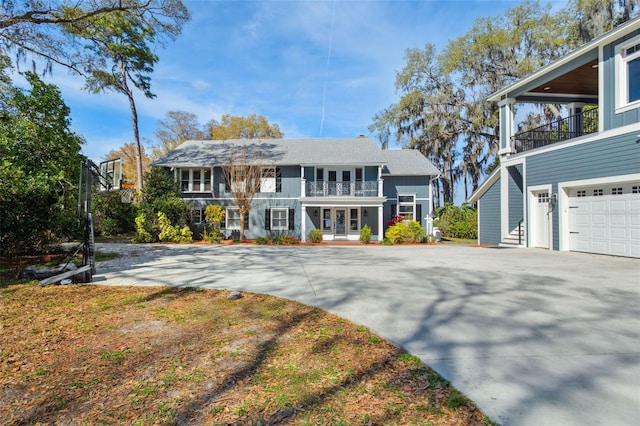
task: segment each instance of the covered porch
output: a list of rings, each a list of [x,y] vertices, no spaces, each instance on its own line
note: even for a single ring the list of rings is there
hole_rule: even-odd
[[[372,235],[372,240],[381,241],[383,230],[383,200],[377,197],[348,202],[344,199],[331,201],[325,200],[302,201],[302,227],[301,231],[302,241],[307,241],[308,233],[313,229],[321,229],[324,241],[358,241],[360,236],[360,230],[366,225],[370,227]]]

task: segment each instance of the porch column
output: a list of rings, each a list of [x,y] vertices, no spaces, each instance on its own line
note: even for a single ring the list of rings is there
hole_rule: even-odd
[[[515,99],[511,98],[505,98],[498,102],[499,107],[500,137],[500,149],[498,154],[502,156],[510,154],[515,151],[511,145],[511,138],[514,134],[514,110],[513,106],[515,103]]]
[[[509,224],[509,181],[510,179],[508,170],[506,166],[500,165],[500,205],[501,209],[500,213],[501,233],[500,238],[501,240],[510,233]]]
[[[378,208],[378,241],[380,242],[384,238],[383,221],[383,208],[381,204]]]
[[[305,189],[306,185],[306,181],[304,173],[305,169],[304,166],[301,166],[301,197],[305,197],[306,195]]]
[[[301,240],[302,242],[306,242],[306,206],[302,204],[301,224]]]
[[[379,166],[378,167],[378,197],[383,197],[383,189],[382,170],[382,165],[381,165]]]

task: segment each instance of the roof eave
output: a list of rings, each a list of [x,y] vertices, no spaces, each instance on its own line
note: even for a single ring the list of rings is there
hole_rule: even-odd
[[[609,43],[621,37],[622,34],[628,31],[633,31],[640,28],[640,16],[619,26],[587,43],[559,59],[541,68],[537,71],[525,77],[513,84],[501,90],[490,95],[487,100],[491,102],[496,102],[501,101],[502,97],[529,83],[545,74],[558,68],[591,50],[595,47]]]

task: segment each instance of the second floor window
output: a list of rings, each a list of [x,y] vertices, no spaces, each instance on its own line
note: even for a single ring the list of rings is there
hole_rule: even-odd
[[[637,107],[636,103],[640,101],[640,35],[617,48],[616,63],[616,108],[624,108],[628,105],[633,104]]]
[[[180,187],[182,192],[208,192],[212,190],[211,181],[211,169],[180,169]]]
[[[416,204],[415,203],[415,195],[403,194],[398,194],[398,209],[397,214],[403,217],[404,220],[415,220],[416,216],[415,211]]]

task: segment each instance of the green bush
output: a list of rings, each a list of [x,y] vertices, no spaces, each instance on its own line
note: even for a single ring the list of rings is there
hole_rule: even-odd
[[[364,244],[369,244],[371,240],[371,228],[367,225],[365,225],[361,228],[360,233],[360,242]]]
[[[443,207],[436,209],[436,219],[433,225],[439,228],[443,236],[456,238],[477,239],[477,213],[475,208],[469,204],[464,204],[461,206],[455,206],[451,203],[448,203]]]
[[[261,245],[266,245],[269,241],[269,239],[265,237],[260,237],[256,238],[256,244]]]
[[[126,234],[135,230],[135,220],[137,213],[137,208],[135,204],[122,202],[120,192],[115,191],[111,192],[103,192],[93,191],[92,196],[92,202],[93,216],[95,219],[96,231],[101,235],[110,236]]]
[[[216,228],[211,230],[207,229],[204,229],[202,233],[202,239],[207,242],[210,243],[218,244],[222,241],[223,237],[223,236],[222,232],[218,229]]]
[[[384,237],[382,241],[381,240],[381,245],[392,245],[394,244],[393,241],[385,237]]]
[[[158,240],[165,242],[192,242],[192,232],[188,226],[173,226],[167,217],[163,212],[157,212],[158,220],[158,225],[160,232],[158,235]]]
[[[407,221],[403,222],[399,222],[388,228],[385,234],[385,238],[389,240],[394,244],[403,243],[409,243],[420,242],[423,240],[424,230],[418,222],[414,221]]]
[[[323,241],[323,235],[321,230],[319,229],[313,229],[309,231],[308,236],[309,241],[313,243],[319,243]]]
[[[136,233],[135,237],[133,239],[134,242],[139,243],[149,243],[157,241],[154,235],[157,235],[157,230],[154,223],[150,222],[146,217],[145,213],[141,212],[135,219]]]
[[[271,239],[272,244],[277,245],[295,245],[301,243],[298,239],[293,236],[286,234],[281,234],[277,236],[276,236]]]

